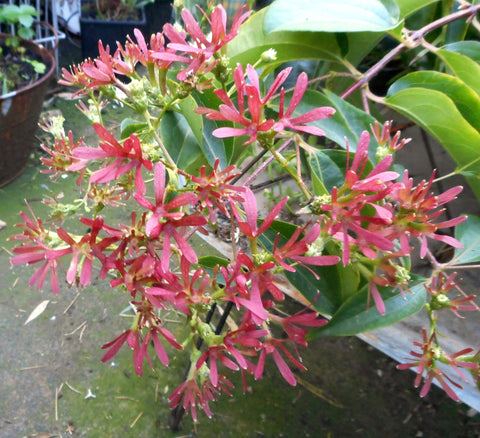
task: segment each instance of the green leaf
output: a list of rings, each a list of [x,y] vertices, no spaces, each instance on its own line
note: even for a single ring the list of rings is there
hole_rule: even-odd
[[[404,18],[419,10],[424,7],[428,5],[440,1],[438,0],[396,0],[397,3],[400,10],[400,18]]]
[[[333,187],[339,187],[344,183],[345,170],[347,155],[345,151],[331,150],[309,152],[309,164],[312,175],[314,192],[317,196],[330,193]],[[315,183],[316,179],[320,182]],[[323,192],[319,191],[323,189]]]
[[[458,42],[452,43],[444,46],[443,49],[452,52],[461,54],[473,60],[478,64],[480,64],[480,41],[460,41]]]
[[[395,291],[391,288],[378,287],[378,288],[385,304],[386,312],[384,316],[380,314],[373,303],[373,299],[370,300],[370,305],[367,304],[369,299],[367,285],[358,293],[353,296],[340,307],[326,326],[317,328],[311,331],[310,336],[312,339],[329,336],[352,336],[364,332],[373,330],[390,325],[416,313],[424,306],[426,298],[426,291],[422,283],[424,279],[417,278],[411,288],[411,293],[406,293],[404,297],[400,291]]]
[[[220,160],[220,168],[222,169],[226,168],[229,164],[227,158],[224,144],[222,139],[218,138],[213,135],[213,131],[219,127],[213,120],[204,119],[204,124],[203,139],[202,146],[203,152],[208,161],[211,166],[213,166],[217,158]]]
[[[27,27],[23,27],[18,29],[18,36],[24,39],[26,39],[28,40],[33,38],[35,34],[34,33],[32,29]]]
[[[480,96],[480,66],[477,62],[462,54],[443,49],[439,49],[434,53],[438,56],[445,62],[455,75],[469,86]]]
[[[474,91],[458,78],[450,75],[433,71],[421,71],[409,74],[396,81],[388,90],[387,97],[405,89],[418,87],[435,90],[443,93],[451,99],[465,120],[473,126],[476,130],[480,132],[480,98]]]
[[[147,123],[142,123],[132,118],[127,118],[122,120],[120,128],[121,130],[121,139],[126,139],[132,134],[137,134],[143,131],[148,128]]]
[[[200,147],[191,128],[186,120],[181,114],[169,111],[165,113],[161,121],[161,130],[162,136],[165,146],[172,158],[179,167],[189,172],[195,171],[199,169],[201,165],[206,164]]]
[[[281,32],[268,34],[264,33],[264,24],[263,22],[267,7],[254,15],[240,27],[238,36],[228,43],[226,47],[231,67],[235,67],[239,63],[245,65],[248,63],[253,64],[257,62],[263,52],[272,48],[276,50],[277,54],[277,64],[284,62],[300,59],[313,59],[336,60],[340,58],[341,51],[338,45],[336,35],[329,33],[321,33],[323,34],[302,31],[296,32]]]
[[[343,185],[345,178],[348,156],[347,152],[345,151],[330,149],[320,150],[309,153],[310,158],[309,163],[312,176],[318,178],[325,189],[330,193],[334,187],[339,187]],[[361,176],[364,177],[373,170],[373,164],[369,159],[366,163]],[[314,193],[320,195],[324,193]]]
[[[362,31],[375,32],[386,31],[395,27],[397,23],[396,18],[391,16],[387,8],[378,0],[337,0],[333,2],[329,0],[276,0],[267,10],[265,17],[265,30],[267,34],[280,31],[347,32],[357,32]]]
[[[354,106],[328,90],[324,91],[331,104],[337,111],[334,117],[338,119],[344,127],[348,127],[349,135],[345,134],[349,141],[349,146],[351,151],[356,151],[356,147],[359,139],[363,131],[370,131],[370,127],[375,123],[375,118]],[[370,146],[370,155],[374,156],[378,145],[372,136]],[[346,147],[344,139],[342,142],[338,143],[344,147]],[[329,131],[327,137],[331,138],[332,133]]]
[[[204,256],[198,258],[198,263],[199,265],[212,270],[217,266],[221,266],[226,267],[230,262],[230,260],[221,257],[215,256]]]
[[[191,129],[198,143],[201,144],[203,139],[203,118],[201,114],[195,113],[195,110],[198,106],[194,98],[191,95],[181,101],[178,105],[180,111],[185,118]]]
[[[265,8],[255,14],[240,27],[238,36],[229,43],[226,48],[230,61],[230,66],[235,67],[239,62],[243,65],[257,63],[262,53],[271,48],[276,50],[278,59],[267,66],[271,67],[285,62],[303,59],[317,59],[336,62],[345,57],[351,64],[356,65],[372,50],[385,35],[385,32],[362,32],[346,33],[340,37],[331,32],[308,32],[303,30],[295,32],[276,32],[268,33],[264,32],[264,18],[268,8]],[[342,71],[342,65],[335,66],[335,71]],[[343,52],[348,49],[348,54]]]
[[[298,290],[313,306],[317,311],[323,315],[333,315],[337,308],[336,297],[329,294],[330,290],[322,279],[316,280],[310,271],[302,266],[297,266],[295,273],[287,272],[285,275],[288,280],[294,288]]]
[[[480,261],[480,217],[472,215],[464,222],[455,227],[455,236],[463,245],[463,249],[456,249],[454,256],[450,263],[456,265],[466,264]]]
[[[220,167],[225,168],[230,164],[234,151],[234,138],[227,138],[221,139],[216,137],[212,134],[215,129],[224,126],[232,126],[232,124],[227,122],[215,121],[205,118],[200,115],[194,114],[202,118],[202,132],[197,132],[197,136],[201,134],[201,141],[200,143],[202,150],[210,165],[213,166],[217,157],[220,161]],[[206,90],[203,94],[197,94],[195,97],[195,107],[200,106],[214,109],[218,109],[219,105],[223,102],[210,90]],[[198,130],[200,121],[192,116],[192,126]],[[188,112],[188,108],[184,108]]]
[[[480,185],[478,181],[480,174],[480,163],[478,159],[480,152],[480,133],[466,121],[452,100],[442,92],[435,90],[420,88],[407,88],[385,98],[385,104],[413,120],[437,139],[444,147],[459,167],[466,168],[470,174],[466,177],[477,197],[480,197]]]

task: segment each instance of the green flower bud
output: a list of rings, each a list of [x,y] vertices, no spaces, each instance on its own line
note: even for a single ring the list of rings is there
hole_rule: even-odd
[[[398,266],[395,266],[396,270],[395,275],[395,279],[398,285],[399,284],[406,284],[409,282],[411,278],[410,271],[404,267],[399,265],[397,265]]]
[[[439,310],[441,309],[450,307],[451,300],[449,299],[447,295],[443,294],[439,294],[432,297],[431,301],[430,306],[432,310]]]
[[[271,48],[262,53],[260,57],[260,60],[265,63],[269,63],[277,60],[277,53],[275,49]]]
[[[313,214],[320,215],[324,213],[323,207],[321,206],[326,204],[330,204],[332,200],[330,194],[327,194],[319,196],[315,196],[309,204],[308,207]]]
[[[256,266],[259,266],[266,262],[273,261],[273,258],[271,253],[265,250],[264,250],[259,253],[255,254],[253,254],[253,259]]]

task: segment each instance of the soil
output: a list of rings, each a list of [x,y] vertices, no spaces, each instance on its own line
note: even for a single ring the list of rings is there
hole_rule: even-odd
[[[17,51],[4,45],[0,45],[0,52],[3,56],[0,56],[0,95],[9,92],[23,88],[37,81],[42,75],[35,70],[35,64],[45,67],[40,57],[30,52],[25,52],[25,48],[20,47]]]

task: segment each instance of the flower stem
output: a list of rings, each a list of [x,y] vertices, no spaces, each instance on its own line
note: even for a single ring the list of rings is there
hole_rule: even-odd
[[[277,161],[284,170],[292,177],[307,199],[307,201],[311,199],[312,196],[305,185],[300,175],[298,174],[292,169],[288,165],[287,161],[280,153],[271,147],[269,149],[272,154]]]
[[[359,80],[345,91],[340,97],[344,100],[355,91],[366,86],[371,79],[375,76],[391,61],[408,47],[414,44],[419,44],[425,35],[445,25],[465,17],[472,17],[480,11],[480,5],[471,5],[459,11],[446,16],[432,22],[417,31],[411,32],[407,40],[404,41],[397,46],[388,53],[379,61],[368,70],[364,74],[360,80]]]

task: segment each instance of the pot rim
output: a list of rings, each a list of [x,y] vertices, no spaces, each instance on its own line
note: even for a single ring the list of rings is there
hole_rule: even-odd
[[[50,66],[47,72],[42,75],[38,80],[28,85],[18,89],[12,91],[6,94],[0,95],[0,101],[6,100],[24,92],[26,92],[42,83],[46,81],[51,77],[54,72],[56,67],[55,62],[54,56],[49,50],[42,46],[30,40],[26,40],[22,39],[20,44],[24,46],[28,49],[40,55],[45,63]],[[0,33],[0,43],[11,35],[4,33]]]

